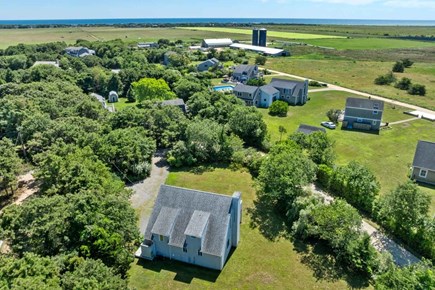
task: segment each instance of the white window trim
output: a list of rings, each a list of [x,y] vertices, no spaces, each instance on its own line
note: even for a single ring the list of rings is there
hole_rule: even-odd
[[[419,177],[426,178],[427,178],[428,170],[426,169],[420,169],[419,176]],[[424,171],[425,174],[424,175],[422,174]]]

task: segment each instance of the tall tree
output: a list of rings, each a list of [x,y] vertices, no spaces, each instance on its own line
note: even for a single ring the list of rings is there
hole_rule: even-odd
[[[0,188],[6,191],[7,194],[10,193],[12,194],[16,185],[17,180],[17,176],[20,170],[21,160],[16,152],[16,149],[13,143],[8,138],[0,139]]]
[[[162,79],[144,78],[136,82],[132,83],[132,89],[137,100],[140,102],[147,100],[164,100],[171,99],[175,98],[175,94],[171,91],[167,83]]]

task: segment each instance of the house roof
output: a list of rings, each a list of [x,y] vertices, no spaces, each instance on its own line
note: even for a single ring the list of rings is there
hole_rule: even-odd
[[[290,89],[293,90],[296,88],[298,89],[303,87],[306,84],[302,81],[298,81],[281,79],[277,78],[272,78],[270,85],[276,88],[286,89]]]
[[[234,87],[233,91],[236,92],[247,93],[251,94],[255,94],[258,89],[258,87],[254,86],[247,85],[243,84],[238,84]]]
[[[323,128],[309,125],[301,124],[300,125],[297,131],[308,135],[315,132],[319,132],[318,131],[326,133],[326,130]]]
[[[184,106],[185,104],[183,99],[178,98],[178,99],[167,100],[162,102],[161,103],[162,106]]]
[[[416,151],[415,153],[413,162],[413,166],[420,167],[435,171],[435,144],[434,142],[424,141],[420,140],[417,145]]]
[[[176,219],[178,215],[180,210],[179,209],[171,208],[164,206],[160,209],[160,210],[151,232],[158,235],[169,236],[170,236],[171,233]]]
[[[217,45],[230,45],[234,42],[231,39],[227,38],[222,38],[220,39],[206,39],[202,40],[208,45],[212,45],[210,46]]]
[[[102,103],[105,102],[105,98],[104,97],[100,95],[95,93],[91,93],[90,95],[95,98]]]
[[[270,85],[263,85],[265,86],[261,86],[260,89],[262,91],[269,95],[272,95],[276,93],[280,93],[279,92],[277,89]]]
[[[216,65],[220,63],[219,60],[215,59],[217,58],[211,58],[213,59],[209,59],[204,61],[199,64],[203,64],[208,63],[211,65]]]
[[[379,100],[358,98],[348,97],[346,103],[346,107],[360,108],[363,109],[374,110],[383,111],[384,107],[384,102]]]
[[[236,74],[241,74],[245,73],[249,75],[250,74],[258,67],[255,65],[238,65],[235,69],[233,73]]]
[[[226,237],[230,221],[230,210],[232,201],[232,197],[223,195],[165,185],[161,185],[156,201],[145,232],[145,239],[151,240],[152,234],[154,230],[167,233],[172,223],[172,228],[169,237],[169,244],[176,247],[183,248],[187,234],[198,237],[201,233],[203,241],[202,252],[217,256],[223,256],[226,244]],[[165,214],[167,211],[169,217],[159,216],[163,209]]]
[[[270,55],[279,55],[285,52],[283,49],[271,48],[251,45],[238,43],[234,43],[229,46],[232,48],[234,48],[247,50],[264,53]]]

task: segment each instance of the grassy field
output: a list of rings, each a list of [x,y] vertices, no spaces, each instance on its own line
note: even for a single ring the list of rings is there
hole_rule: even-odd
[[[433,63],[415,63],[412,67],[405,70],[405,73],[400,74],[396,74],[397,78],[408,77],[415,83],[426,85],[426,96],[412,96],[401,90],[397,89],[392,86],[379,86],[374,84],[374,79],[379,75],[384,74],[391,70],[393,63],[389,62],[334,60],[330,60],[287,58],[270,58],[265,65],[266,68],[306,77],[335,84],[346,87],[379,95],[428,108],[435,109],[435,67]]]
[[[187,42],[199,43],[203,38],[218,38],[227,37],[236,38],[242,40],[249,40],[250,36],[243,37],[239,34],[233,34],[225,32],[195,31],[171,28],[126,28],[104,27],[71,27],[67,28],[48,28],[26,29],[0,29],[0,49],[21,43],[28,44],[33,44],[63,41],[69,44],[73,44],[79,39],[94,41],[98,40],[103,41],[117,39],[121,39],[125,41],[135,43],[139,41],[157,41],[158,39],[165,38],[173,41],[181,39]]]
[[[137,105],[137,103],[130,103],[127,98],[119,98],[119,101],[115,103],[114,104],[116,111],[122,110],[124,108]]]
[[[435,42],[428,42],[408,40],[404,40],[384,38],[352,38],[350,39],[318,39],[304,40],[304,42],[312,45],[333,48],[342,50],[345,49],[357,50],[376,49],[408,48],[416,48],[431,47],[435,47]]]
[[[417,120],[391,126],[393,129],[386,129],[381,131],[380,135],[369,134],[360,132],[337,130],[328,130],[328,134],[335,142],[338,164],[346,164],[354,159],[368,166],[375,174],[381,182],[382,193],[386,193],[401,183],[407,180],[407,175],[412,162],[418,140],[430,140],[435,141],[435,123],[424,120]],[[327,120],[325,114],[330,108],[344,109],[346,97],[351,96],[346,93],[333,91],[309,93],[310,100],[305,106],[290,107],[288,116],[284,118],[270,116],[267,109],[261,109],[273,141],[279,140],[280,136],[278,126],[284,126],[289,134],[294,133],[301,123],[310,125],[319,126],[321,121]],[[411,116],[403,114],[404,109],[400,107],[393,107],[387,103],[382,122],[392,122],[410,119]],[[433,200],[431,211],[435,214],[435,188],[420,187],[431,195]]]
[[[323,35],[319,34],[303,33],[299,33],[280,31],[268,31],[267,33],[268,37],[271,37],[287,39],[313,39],[336,38],[344,38],[341,36]],[[252,35],[252,29],[227,28],[223,27],[179,27],[179,29],[182,29],[194,31],[206,31],[235,34]]]
[[[134,262],[129,272],[130,287],[134,289],[261,289],[346,289],[350,287],[360,287],[367,286],[356,277],[326,278],[326,276],[319,277],[320,272],[333,270],[329,268],[326,269],[327,264],[320,263],[315,259],[310,259],[301,251],[302,245],[295,246],[291,242],[282,239],[274,242],[265,239],[257,230],[250,227],[246,208],[252,207],[255,196],[251,177],[247,172],[234,171],[224,168],[216,168],[201,172],[178,171],[171,172],[166,183],[172,185],[231,195],[235,191],[242,191],[244,214],[241,230],[241,242],[228,261],[222,272],[213,271],[173,261]],[[322,255],[320,253],[316,258],[321,259]]]

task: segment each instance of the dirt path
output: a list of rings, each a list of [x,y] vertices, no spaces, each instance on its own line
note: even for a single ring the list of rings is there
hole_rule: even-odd
[[[152,168],[151,172],[150,177],[129,187],[135,192],[130,199],[133,208],[138,212],[139,216],[139,223],[140,233],[144,234],[154,203],[155,199],[157,195],[161,184],[165,183],[167,177],[169,173],[167,164],[164,159],[164,151],[160,151],[155,154],[152,160]]]
[[[30,171],[25,174],[18,176],[17,180],[18,188],[15,193],[13,198],[14,200],[9,204],[19,205],[23,203],[26,199],[38,191],[37,184],[36,186],[34,175],[33,177],[34,170]],[[2,211],[2,209],[0,209],[0,214]]]
[[[370,235],[372,245],[380,252],[389,252],[392,256],[395,263],[400,266],[405,266],[417,263],[421,261],[418,258],[401,246],[394,241],[386,235],[378,230],[367,222],[368,221],[362,220],[362,230],[366,232]],[[307,188],[313,193],[323,198],[325,203],[329,204],[335,199],[320,189],[314,184],[313,184]]]
[[[328,90],[334,90],[346,92],[353,94],[358,95],[369,98],[369,97],[375,99],[381,100],[387,103],[393,104],[399,106],[415,110],[421,111],[421,112],[435,115],[435,111],[402,102],[371,94],[335,85],[323,82],[322,83],[328,84]],[[285,73],[278,71],[268,69],[268,71],[274,74],[278,74],[282,76],[285,76],[302,80],[306,80],[307,79],[311,81],[312,79],[295,75]],[[309,91],[314,93],[314,90]]]
[[[389,125],[394,125],[408,122],[416,120],[419,120],[420,118],[415,117],[413,118],[412,118],[404,120],[394,122],[390,122]]]

